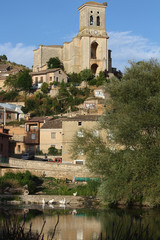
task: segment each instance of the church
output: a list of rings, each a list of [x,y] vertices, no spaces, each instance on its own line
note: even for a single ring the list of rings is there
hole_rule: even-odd
[[[50,45],[46,46],[40,44],[38,49],[34,50],[33,68],[33,72],[37,72],[42,71],[47,69],[47,62],[50,58],[57,57],[60,59],[63,64],[66,73],[71,73],[73,72],[78,73],[85,69],[92,69],[93,74],[97,74],[101,71],[105,70],[110,71],[111,67],[111,52],[108,48],[108,35],[106,31],[105,24],[105,11],[107,6],[106,2],[102,4],[92,1],[85,3],[78,8],[79,12],[79,31],[78,35],[73,38],[71,42],[64,42],[63,45]]]

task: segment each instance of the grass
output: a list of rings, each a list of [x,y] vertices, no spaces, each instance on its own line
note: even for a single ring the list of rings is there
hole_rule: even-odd
[[[98,188],[100,185],[100,183],[96,181],[90,181],[85,184],[85,185],[81,183],[75,184],[77,183],[67,183],[65,182],[67,181],[58,179],[50,178],[43,178],[42,190],[45,194],[52,195],[73,195],[73,193],[77,192],[77,196],[96,196],[97,194]]]

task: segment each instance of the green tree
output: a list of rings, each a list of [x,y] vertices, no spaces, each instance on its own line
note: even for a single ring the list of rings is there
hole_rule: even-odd
[[[81,81],[85,81],[90,82],[94,77],[93,73],[92,73],[91,69],[85,69],[80,72]]]
[[[45,82],[44,82],[41,87],[41,91],[45,94],[47,94],[49,90],[49,87],[47,83]]]
[[[100,71],[98,76],[96,78],[96,85],[97,87],[106,83],[106,79],[105,74],[103,71]]]
[[[17,74],[17,86],[18,88],[28,92],[30,91],[32,84],[32,78],[30,74],[29,75],[30,71],[31,70],[25,69]]]
[[[75,143],[72,150],[76,156],[78,148],[82,148],[86,156],[87,165],[93,173],[103,175],[103,182],[100,189],[100,192],[105,202],[115,204],[121,200],[127,203],[131,203],[139,201],[141,203],[147,203],[153,206],[160,204],[160,198],[159,194],[160,188],[160,64],[155,60],[136,63],[131,61],[131,67],[126,69],[121,81],[114,77],[107,85],[106,89],[110,95],[110,99],[106,103],[106,110],[99,123],[99,129],[105,133],[106,138],[97,136],[91,131],[83,130],[84,138],[75,137]]]
[[[78,85],[82,82],[80,74],[78,73],[72,72],[74,73],[68,74],[69,78],[69,80],[74,86]]]
[[[17,75],[16,74],[14,75],[9,74],[11,75],[7,76],[5,81],[4,82],[4,86],[9,88],[11,90],[15,90],[17,87]]]
[[[53,57],[52,59],[51,57],[47,63],[48,69],[50,69],[59,68],[64,69],[63,65],[58,57]]]
[[[3,54],[3,55],[0,56],[0,59],[7,61],[7,56]]]

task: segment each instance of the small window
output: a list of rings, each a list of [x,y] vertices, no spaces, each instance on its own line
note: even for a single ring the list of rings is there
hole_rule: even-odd
[[[11,119],[11,113],[7,113],[7,119]]]
[[[50,77],[50,81],[52,81],[52,77]]]
[[[99,14],[99,11],[96,13]]]
[[[83,165],[84,163],[84,161],[82,160],[75,160],[75,164]]]
[[[90,19],[90,25],[93,25],[93,16],[91,14]]]
[[[18,144],[18,152],[20,152],[21,148],[20,144],[19,146]]]
[[[0,119],[2,119],[2,113],[0,113]]]
[[[43,80],[43,77],[40,77],[40,81],[42,84]]]
[[[58,82],[58,77],[56,77],[56,82]]]
[[[78,126],[82,126],[82,122],[78,122]]]
[[[38,83],[38,77],[35,77],[35,83]]]
[[[54,139],[56,138],[56,132],[51,132],[51,138]]]
[[[32,133],[31,135],[31,139],[34,140],[35,140],[36,136],[35,133]]]
[[[97,26],[100,26],[100,18],[101,17],[97,16]]]

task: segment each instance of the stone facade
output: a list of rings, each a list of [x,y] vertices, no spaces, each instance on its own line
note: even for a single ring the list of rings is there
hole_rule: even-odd
[[[32,84],[35,85],[33,84],[43,83],[45,82],[50,85],[50,84],[54,82],[58,83],[62,83],[63,80],[66,84],[68,81],[68,77],[62,69],[58,68],[56,69],[48,69],[37,72],[33,72],[31,73],[32,79]],[[46,67],[47,69],[47,66]]]
[[[63,143],[62,156],[62,160],[64,163],[67,162],[75,164],[84,164],[85,162],[85,157],[83,154],[83,150],[79,152],[79,157],[78,159],[74,159],[72,158],[70,149],[73,143],[73,138],[76,133],[77,133],[79,137],[83,137],[83,135],[82,128],[89,129],[96,129],[97,123],[99,116],[95,115],[81,115],[83,116],[72,117],[65,120],[64,119],[62,123],[63,133]]]
[[[86,69],[91,69],[94,74],[98,74],[101,71],[108,70],[110,61],[108,59],[108,36],[106,32],[105,23],[105,9],[107,5],[106,3],[102,4],[90,1],[92,2],[87,2],[80,7],[79,8],[80,23],[79,24],[79,31],[78,35],[73,38],[71,42],[67,42],[63,43],[63,46],[59,46],[55,45],[48,46],[40,45],[38,49],[34,50],[33,71],[37,72],[43,69],[47,61],[52,57],[58,57],[63,63],[66,72],[69,73],[75,72],[79,73],[82,70]]]
[[[55,119],[47,122],[41,127],[40,132],[40,150],[44,153],[48,153],[48,149],[51,147],[55,147],[57,149],[62,149],[62,140],[63,136],[62,123],[62,119]]]

